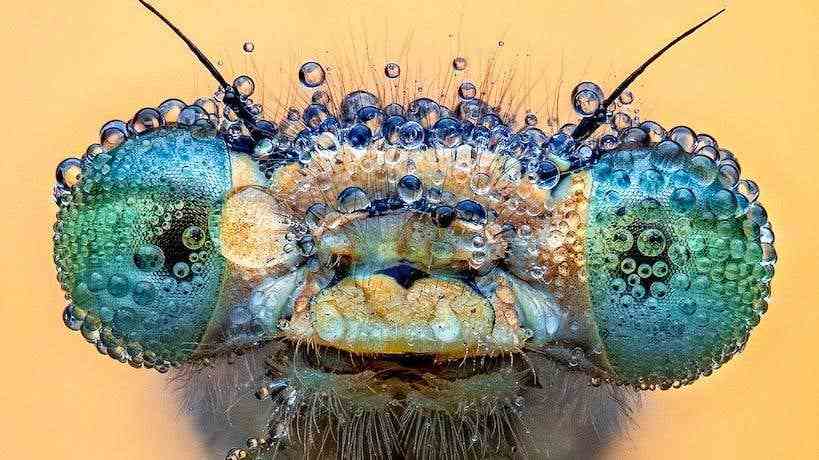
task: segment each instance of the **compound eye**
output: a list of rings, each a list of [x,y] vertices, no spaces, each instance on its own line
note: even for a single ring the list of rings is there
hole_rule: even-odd
[[[221,208],[223,197],[232,184],[229,153],[223,140],[211,137],[195,137],[186,129],[168,128],[131,138],[112,150],[84,160],[81,181],[75,185],[69,198],[62,200],[56,227],[54,254],[59,280],[73,304],[66,313],[66,323],[82,330],[84,336],[113,357],[139,364],[162,366],[187,359],[195,351],[216,306],[226,263],[215,247],[209,221],[213,212]]]
[[[720,366],[743,347],[751,331],[767,308],[767,299],[776,256],[773,246],[773,234],[764,209],[756,202],[757,190],[753,182],[738,179],[738,168],[732,156],[718,159],[684,153],[673,142],[664,142],[656,146],[614,152],[594,167],[592,173],[595,179],[589,211],[588,258],[592,313],[616,377],[624,382],[646,386],[688,383]],[[736,174],[721,174],[728,169]]]

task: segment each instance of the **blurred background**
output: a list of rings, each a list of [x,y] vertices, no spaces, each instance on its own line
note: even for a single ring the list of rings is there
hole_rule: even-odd
[[[97,138],[100,125],[113,118],[127,119],[138,109],[174,96],[190,102],[216,88],[185,47],[134,1],[30,2],[4,2],[0,47],[5,65],[0,77],[6,107],[0,113],[3,136],[0,229],[6,260],[0,266],[0,315],[7,323],[0,337],[4,378],[0,381],[0,458],[222,459],[223,453],[204,452],[188,421],[178,410],[167,378],[150,371],[132,369],[97,354],[80,336],[65,329],[60,318],[64,304],[51,261],[51,228],[56,210],[50,198],[55,166],[63,157],[78,156]],[[819,7],[815,2],[733,2],[724,15],[665,56],[632,87],[643,116],[670,127],[683,123],[710,134],[739,157],[744,176],[756,179],[776,232],[779,257],[770,309],[743,353],[714,375],[682,390],[646,393],[632,429],[611,447],[607,458],[663,459],[680,458],[819,458],[819,385],[817,280],[819,171],[816,97],[819,87]],[[256,79],[271,110],[283,105],[277,94],[294,96],[298,65],[308,59],[326,63],[330,72],[378,73],[386,61],[400,62],[411,87],[442,76],[456,54],[468,58],[475,73],[493,58],[517,70],[514,89],[532,88],[523,105],[544,117],[560,94],[560,113],[567,115],[570,89],[579,81],[593,80],[609,91],[648,55],[678,33],[726,5],[715,1],[635,1],[605,2],[415,0],[411,2],[356,1],[156,0],[154,4],[177,22],[232,77],[245,72]],[[251,56],[241,50],[243,42],[252,41],[257,49]]]

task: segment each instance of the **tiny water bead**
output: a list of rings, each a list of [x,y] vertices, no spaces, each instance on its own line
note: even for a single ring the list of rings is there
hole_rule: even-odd
[[[183,232],[182,236],[182,240],[185,247],[192,250],[196,250],[201,249],[205,242],[205,233],[200,227],[196,226],[191,226],[186,228]]]
[[[462,82],[459,87],[458,91],[460,98],[467,100],[472,99],[476,97],[477,91],[476,86],[471,82]]]
[[[234,82],[234,86],[239,94],[243,96],[248,97],[252,95],[255,91],[255,83],[251,77],[244,75],[236,78]]]
[[[248,41],[243,44],[243,48],[244,52],[248,53],[252,53],[254,51],[255,47],[254,43],[250,41]]]
[[[321,85],[325,82],[326,76],[325,70],[319,63],[310,61],[302,64],[299,70],[299,80],[306,88],[313,88]]]
[[[405,203],[413,203],[419,200],[423,194],[423,187],[421,182],[415,175],[408,175],[401,178],[398,183],[397,186],[399,196]]]
[[[454,58],[452,64],[453,69],[458,70],[456,71],[461,71],[465,69],[467,65],[467,60],[463,57],[458,57]]]
[[[56,170],[56,180],[59,185],[69,189],[74,187],[80,180],[82,169],[82,161],[76,158],[67,158],[59,164]]]
[[[599,86],[590,82],[583,82],[576,86],[572,92],[571,98],[575,111],[582,116],[589,116],[595,113],[601,106],[604,98],[603,93]]]
[[[165,263],[165,255],[161,248],[152,244],[143,244],[137,248],[133,257],[134,263],[138,269],[149,272],[156,271],[163,267]]]
[[[349,187],[341,192],[338,196],[336,207],[341,213],[350,213],[365,210],[370,205],[370,201],[366,193],[360,187]]]
[[[385,65],[384,69],[384,73],[386,77],[392,79],[396,78],[400,76],[400,66],[396,63],[391,62]]]

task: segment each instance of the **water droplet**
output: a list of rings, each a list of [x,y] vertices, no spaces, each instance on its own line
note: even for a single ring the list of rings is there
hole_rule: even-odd
[[[358,149],[363,149],[367,147],[372,139],[372,133],[369,127],[361,123],[357,123],[352,126],[347,134],[347,140],[352,147]]]
[[[56,170],[56,179],[59,184],[67,188],[72,188],[79,182],[82,170],[82,161],[76,158],[67,158],[59,164]]]
[[[690,128],[683,126],[679,126],[669,130],[668,135],[669,139],[680,145],[687,153],[693,153],[696,140],[696,135]]]
[[[251,96],[255,90],[255,84],[252,78],[245,75],[237,77],[234,81],[234,86],[237,92],[241,95],[247,97]]]
[[[409,204],[413,203],[420,199],[423,194],[423,187],[420,179],[413,175],[406,175],[400,179],[397,185],[397,188],[399,196],[403,201]]]
[[[165,256],[161,248],[152,244],[143,244],[136,249],[133,256],[134,263],[137,268],[144,271],[156,271],[163,267],[165,262]]]
[[[625,274],[630,274],[634,271],[636,267],[636,263],[634,259],[630,258],[626,258],[621,261],[620,267],[621,271]],[[638,281],[639,283],[639,277],[637,277]],[[634,284],[631,281],[630,284]]]
[[[317,229],[321,224],[321,222],[324,218],[330,211],[326,205],[322,203],[315,203],[308,208],[305,215],[305,223],[307,227],[313,230]]]
[[[348,187],[339,194],[337,200],[337,210],[343,213],[350,213],[360,211],[365,209],[370,205],[370,201],[365,192],[360,187]]]
[[[255,47],[254,43],[250,41],[248,41],[243,44],[243,50],[247,53],[251,53],[254,51]]]
[[[615,251],[622,252],[628,251],[632,246],[634,241],[634,237],[630,231],[626,229],[620,229],[613,234],[610,241],[610,245]]]
[[[414,121],[410,121],[401,125],[398,130],[398,135],[401,145],[406,149],[417,149],[422,145],[424,138],[424,129],[420,124]]]
[[[467,65],[467,62],[465,58],[459,56],[453,59],[452,65],[455,70],[461,71],[465,69]]]
[[[472,191],[476,194],[481,196],[485,195],[489,192],[491,184],[491,176],[485,173],[478,173],[471,176],[470,181],[470,187]]]
[[[486,212],[482,205],[472,200],[461,200],[456,206],[457,217],[462,220],[483,225],[486,221]]]
[[[108,279],[107,288],[108,292],[114,297],[121,297],[125,296],[128,292],[128,286],[129,282],[127,277],[123,275],[119,274],[114,274]]]
[[[386,77],[391,79],[396,78],[400,76],[400,66],[396,63],[393,62],[386,64],[384,68],[384,72]]]
[[[601,106],[603,99],[603,93],[599,86],[590,82],[582,82],[573,89],[572,94],[572,98],[574,110],[581,116],[589,116],[595,113]]]
[[[445,206],[438,206],[432,210],[432,219],[436,226],[441,228],[445,228],[449,226],[454,219],[456,214],[455,209],[449,206],[443,205]]]
[[[528,126],[533,126],[537,125],[538,121],[538,119],[536,115],[532,113],[528,113],[525,118],[525,124]]]
[[[460,84],[458,91],[460,98],[467,100],[475,98],[477,91],[476,86],[471,82],[465,81]]]
[[[156,296],[156,288],[153,283],[146,281],[141,281],[136,283],[131,294],[135,303],[139,305],[146,305],[153,301]]]
[[[687,188],[677,188],[672,193],[669,199],[671,208],[676,211],[682,213],[686,213],[692,209],[696,203],[696,198],[693,192]]]
[[[186,228],[183,232],[182,237],[182,241],[185,247],[189,249],[195,250],[200,249],[203,245],[205,241],[205,232],[199,227],[194,225]]]
[[[305,86],[309,88],[317,87],[325,82],[326,74],[324,69],[319,63],[310,61],[303,64],[302,65],[299,70],[299,81]]]
[[[137,112],[134,116],[131,123],[131,127],[135,133],[139,134],[153,130],[161,127],[164,121],[160,112],[153,108],[144,108]]]
[[[185,262],[180,261],[175,264],[172,268],[172,273],[178,278],[183,278],[187,277],[190,273],[190,269],[189,265]]]
[[[556,186],[560,179],[560,171],[555,163],[550,160],[543,160],[537,167],[536,174],[537,178],[536,182],[539,187],[543,188],[550,189]]]
[[[646,256],[653,257],[660,255],[666,247],[666,239],[663,232],[657,229],[650,228],[642,231],[637,239],[637,247],[641,254]]]

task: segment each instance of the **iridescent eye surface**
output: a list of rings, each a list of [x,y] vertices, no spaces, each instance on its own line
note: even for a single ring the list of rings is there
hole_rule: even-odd
[[[70,322],[79,324],[84,336],[115,357],[162,367],[169,363],[185,361],[196,351],[219,300],[226,263],[213,244],[209,229],[209,217],[222,203],[232,181],[229,155],[225,142],[214,138],[197,138],[187,129],[166,128],[126,142],[107,152],[91,155],[84,159],[81,180],[63,200],[56,227],[54,253],[60,281],[74,303],[66,315]]]
[[[457,94],[403,100],[382,90],[339,91],[328,87],[332,69],[312,60],[295,69],[300,85],[314,93],[302,107],[288,107],[277,123],[264,118],[263,108],[252,100],[256,86],[251,76],[228,83],[192,43],[187,43],[220,83],[216,93],[189,106],[175,99],[140,111],[127,123],[115,121],[102,126],[102,139],[81,159],[67,159],[58,166],[55,194],[59,207],[53,249],[60,282],[70,300],[63,319],[103,353],[136,367],[185,368],[192,398],[231,417],[207,433],[215,449],[245,442],[227,453],[227,459],[268,458],[281,454],[295,458],[506,458],[580,455],[555,439],[581,439],[627,414],[633,389],[676,388],[709,374],[742,349],[766,309],[774,263],[773,234],[754,182],[741,177],[738,160],[709,136],[681,126],[668,130],[651,121],[639,122],[625,83],[606,98],[601,86],[583,81],[573,90],[570,103],[580,118],[553,130],[541,129],[533,112],[520,117],[500,100],[480,100],[475,82],[460,81]],[[384,79],[402,79],[399,62],[384,64]],[[452,60],[453,72],[463,72],[470,62],[460,55]],[[244,358],[241,372],[231,365]]]

